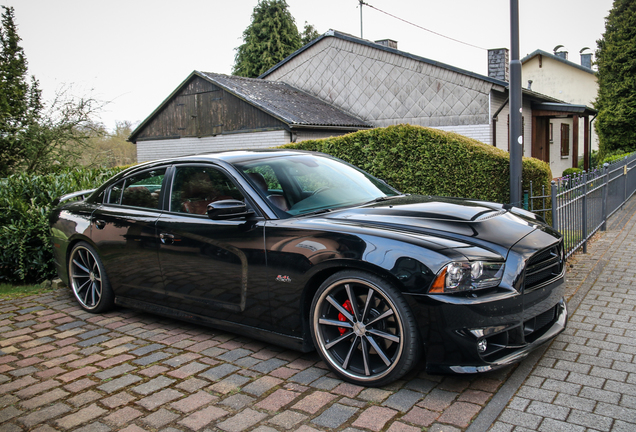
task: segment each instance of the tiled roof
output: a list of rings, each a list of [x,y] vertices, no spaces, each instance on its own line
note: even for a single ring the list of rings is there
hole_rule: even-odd
[[[223,88],[238,97],[272,115],[293,127],[309,127],[313,126],[330,127],[363,128],[372,128],[372,125],[302,91],[282,82],[275,82],[259,79],[204,72],[195,72],[201,77]]]

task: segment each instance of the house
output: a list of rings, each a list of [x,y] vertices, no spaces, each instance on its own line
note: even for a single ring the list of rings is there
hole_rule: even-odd
[[[378,127],[401,123],[407,123],[456,132],[508,151],[508,49],[488,50],[489,76],[478,74],[398,50],[396,42],[389,39],[373,42],[331,30],[288,57],[259,77],[269,81],[284,82],[336,106]],[[567,104],[561,99],[545,95],[530,89],[523,89],[523,121],[524,155],[536,157],[550,163],[554,175],[559,175],[571,162],[552,157],[549,141],[549,119],[558,116],[570,117],[574,123],[581,117],[587,118],[595,112],[585,106]],[[580,140],[578,134],[573,134],[571,145],[576,150]],[[583,135],[589,134],[588,123],[585,119]]]
[[[508,117],[508,49],[496,49],[488,51],[489,77],[397,50],[397,42],[388,39],[374,42],[331,30],[292,54],[256,79],[251,79],[194,71],[131,135],[130,140],[138,144],[138,161],[220,149],[272,147],[294,141],[338,135],[357,130],[403,123],[432,127],[461,134],[508,151],[509,136]],[[523,89],[523,127],[524,155],[536,157],[550,163],[554,176],[572,164],[570,160],[553,156],[550,141],[550,118],[571,118],[573,126],[581,116],[585,118],[581,141],[588,142],[588,117],[595,112],[585,106],[564,103],[562,99]],[[572,154],[578,154],[579,140],[578,127],[572,126]]]
[[[372,125],[283,82],[276,82],[195,71],[182,82],[132,133],[128,140],[137,144],[137,158],[139,162],[150,160],[228,149],[249,149],[275,147],[292,142],[335,136],[358,130],[372,127]]]
[[[597,78],[592,67],[592,54],[583,52],[590,48],[586,48],[580,51],[581,60],[580,64],[568,60],[568,52],[559,50],[560,46],[555,48],[554,54],[541,50],[537,50],[522,59],[522,70],[523,82],[536,91],[559,99],[571,104],[586,106],[591,106],[597,97],[598,87]],[[551,149],[551,158],[556,159],[561,158],[568,159],[574,154],[580,157],[582,152],[573,152],[571,147],[572,137],[575,132],[574,118],[556,116],[551,119],[551,130],[550,135]],[[588,145],[593,149],[598,149],[598,139],[593,127],[590,127],[590,141]],[[579,136],[584,134],[584,125],[580,121],[577,128]],[[572,158],[572,166],[577,158]],[[585,169],[589,169],[589,165],[585,165]]]

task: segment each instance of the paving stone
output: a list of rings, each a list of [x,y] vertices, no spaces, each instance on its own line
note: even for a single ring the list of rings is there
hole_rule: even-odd
[[[436,411],[442,411],[446,408],[458,397],[457,393],[434,389],[420,402],[419,401],[418,406],[431,410]]]
[[[240,432],[258,423],[267,417],[267,414],[259,412],[249,408],[248,408],[222,422],[216,424],[217,427],[227,432]]]
[[[136,402],[138,404],[142,406],[148,410],[153,410],[160,406],[173,401],[180,398],[183,394],[173,389],[164,389],[164,390],[142,399]]]
[[[238,411],[244,408],[244,407],[253,405],[255,399],[249,396],[242,393],[238,393],[228,397],[222,400],[219,404],[226,406],[234,410]]]
[[[216,358],[225,362],[234,362],[239,359],[253,354],[253,352],[245,349],[240,348],[232,350],[220,355],[217,355]]]
[[[137,369],[137,368],[128,364],[124,364],[116,367],[111,367],[101,372],[95,373],[94,376],[102,380],[110,379],[117,376],[122,375]]]
[[[138,386],[132,388],[131,391],[139,394],[146,395],[154,392],[169,386],[176,381],[176,380],[161,376],[160,376]]]
[[[383,404],[383,405],[394,409],[400,411],[405,412],[407,411],[420,400],[423,396],[421,393],[403,389],[395,393],[390,396]]]
[[[254,370],[266,374],[271,372],[283,366],[289,362],[280,359],[274,358],[269,359],[261,362],[251,367]]]
[[[115,408],[119,406],[125,405],[134,400],[136,398],[125,392],[122,392],[112,396],[101,400],[102,404],[110,408]]]
[[[140,420],[143,421],[142,422],[156,429],[173,422],[180,417],[179,415],[171,412],[163,408],[162,408]]]
[[[99,386],[98,387],[99,390],[109,393],[113,393],[123,388],[142,380],[140,377],[133,375],[124,375],[123,377],[117,378],[113,380]]]
[[[86,378],[81,380],[75,381],[68,385],[64,386],[64,389],[74,393],[85,390],[86,389],[97,384],[97,383],[93,381],[89,378]]]
[[[277,378],[272,377],[268,376],[264,376],[246,385],[242,390],[243,392],[251,394],[257,396],[261,396],[275,386],[280,385],[283,381]]]
[[[227,415],[229,413],[222,409],[215,407],[211,406],[203,409],[194,413],[179,421],[178,424],[186,427],[193,430],[197,431],[206,426],[213,421],[217,420]]]
[[[55,422],[58,426],[65,429],[69,429],[90,421],[102,415],[107,412],[107,411],[99,407],[95,404],[93,404],[74,413],[60,419]]]
[[[313,423],[320,426],[330,428],[337,428],[347,421],[358,411],[358,408],[343,405],[336,403],[330,407],[317,417],[310,421]]]
[[[0,425],[1,425],[7,422],[13,418],[23,414],[23,411],[13,406],[10,406],[1,410],[0,411]],[[21,428],[18,429],[21,430]]]
[[[101,395],[91,390],[78,394],[71,398],[67,399],[67,402],[70,403],[76,407],[78,407],[94,401],[101,398]]]
[[[200,391],[196,393],[178,401],[171,404],[171,407],[180,411],[186,413],[190,412],[219,399],[215,397],[204,391]]]
[[[21,402],[19,407],[29,410],[33,410],[41,406],[50,404],[67,396],[69,393],[59,388],[57,388],[41,395]]]
[[[142,412],[131,407],[125,407],[120,409],[105,417],[104,421],[108,423],[116,426],[120,426],[125,425],[131,422],[144,414]]]
[[[398,411],[388,408],[373,406],[364,411],[354,422],[352,426],[378,431],[382,430],[387,422],[397,415]]]
[[[317,389],[326,390],[331,390],[338,386],[338,385],[343,384],[341,380],[333,378],[326,376],[324,376],[311,383],[311,386]]]
[[[174,387],[185,391],[190,393],[195,392],[204,387],[210,384],[208,381],[192,377],[181,382]]]
[[[145,366],[154,363],[158,362],[167,358],[171,355],[164,352],[157,352],[150,355],[133,360],[132,363],[142,366]]]
[[[299,372],[290,377],[289,380],[295,382],[302,384],[309,384],[318,379],[329,372],[326,370],[312,367],[307,369],[306,369]]]
[[[401,418],[401,420],[421,426],[428,427],[440,416],[440,412],[433,411],[415,406],[406,415]]]
[[[184,379],[192,375],[197,374],[210,367],[204,364],[196,362],[192,362],[177,369],[168,373],[168,375],[179,379]]]
[[[229,364],[222,364],[222,365],[212,368],[198,375],[199,376],[210,380],[215,382],[220,380],[224,377],[239,370],[240,368],[236,366]]]
[[[325,406],[338,397],[333,394],[321,391],[317,391],[307,396],[306,396],[298,402],[291,408],[301,410],[311,414],[315,414]]]
[[[261,401],[256,405],[258,408],[267,410],[272,411],[279,411],[281,408],[290,403],[299,395],[297,392],[288,391],[288,390],[279,389]]]
[[[18,419],[19,422],[23,424],[28,428],[32,428],[34,426],[64,414],[70,411],[72,409],[70,407],[62,403],[56,403],[56,404],[40,409]]]

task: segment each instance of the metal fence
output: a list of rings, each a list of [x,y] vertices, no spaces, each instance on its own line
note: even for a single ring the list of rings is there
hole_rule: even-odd
[[[587,253],[587,241],[599,230],[605,230],[607,219],[617,211],[636,191],[636,152],[625,158],[605,165],[601,168],[585,173],[562,178],[557,181],[552,181],[551,188],[549,192],[544,189],[541,195],[532,195],[532,184],[523,203],[525,207],[552,222],[552,226],[563,234],[567,258],[580,248]]]

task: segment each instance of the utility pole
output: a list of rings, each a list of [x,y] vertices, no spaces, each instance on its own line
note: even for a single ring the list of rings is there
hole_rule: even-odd
[[[518,207],[522,207],[522,159],[523,153],[522,118],[522,90],[521,82],[522,76],[521,63],[519,57],[519,4],[518,0],[510,0],[511,42],[510,75],[509,91],[510,103],[510,141],[509,145],[510,151],[510,204]]]
[[[363,0],[359,0],[360,16],[360,36],[362,40],[363,38],[363,25],[362,10],[362,6],[365,4]]]

